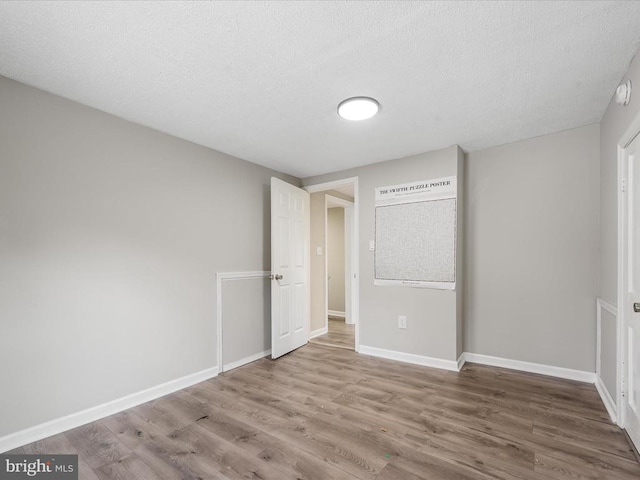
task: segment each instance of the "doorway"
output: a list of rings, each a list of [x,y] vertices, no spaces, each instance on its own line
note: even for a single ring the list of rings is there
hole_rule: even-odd
[[[311,317],[310,342],[359,351],[358,286],[358,252],[357,177],[305,187],[310,194],[311,230],[310,246],[311,266],[311,290],[310,295]]]

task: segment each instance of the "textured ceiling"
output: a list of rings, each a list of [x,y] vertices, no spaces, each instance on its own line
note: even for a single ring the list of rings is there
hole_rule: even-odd
[[[640,42],[640,2],[263,2],[4,2],[0,2],[0,74],[147,126],[302,178],[459,144],[468,151],[598,122]],[[338,102],[355,95],[375,96],[381,104],[380,114],[367,122],[353,123],[336,116]]]

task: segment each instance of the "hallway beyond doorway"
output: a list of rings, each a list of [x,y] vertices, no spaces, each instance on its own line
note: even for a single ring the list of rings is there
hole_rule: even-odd
[[[328,316],[328,333],[317,337],[310,340],[311,343],[342,348],[351,350],[355,350],[355,325],[351,324],[346,324],[344,318],[332,316]]]

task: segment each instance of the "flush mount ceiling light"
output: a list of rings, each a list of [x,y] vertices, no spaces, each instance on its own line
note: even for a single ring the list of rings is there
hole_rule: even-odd
[[[349,120],[356,121],[368,119],[374,116],[379,111],[379,104],[375,99],[368,97],[352,97],[341,102],[338,106],[338,114],[343,118]]]

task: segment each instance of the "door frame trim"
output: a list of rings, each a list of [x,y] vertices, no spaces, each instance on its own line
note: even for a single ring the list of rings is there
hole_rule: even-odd
[[[351,293],[352,301],[352,316],[354,320],[355,328],[355,351],[360,352],[360,314],[359,293],[360,287],[359,256],[360,245],[359,244],[359,177],[355,176],[337,180],[310,185],[304,187],[310,194],[334,189],[334,188],[349,185],[353,185],[354,193],[352,227],[353,238],[352,243],[353,247],[352,252],[353,271],[356,276],[356,281]],[[326,202],[325,204],[325,250],[326,248]],[[325,298],[328,294],[325,280]],[[326,269],[326,257],[325,259],[325,271]],[[327,321],[325,318],[325,325]]]
[[[617,262],[617,298],[618,308],[617,347],[616,389],[617,417],[617,423],[622,429],[626,425],[624,396],[626,387],[625,363],[627,350],[626,311],[624,307],[627,272],[628,245],[626,232],[627,218],[626,192],[623,191],[623,185],[628,182],[628,175],[626,161],[626,153],[629,146],[640,133],[640,113],[638,113],[618,142],[617,147],[617,211],[618,215],[617,238],[618,255]]]

